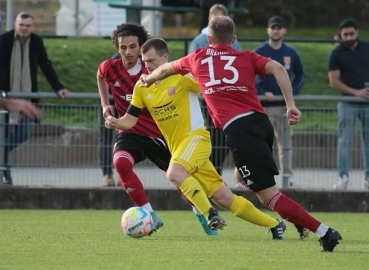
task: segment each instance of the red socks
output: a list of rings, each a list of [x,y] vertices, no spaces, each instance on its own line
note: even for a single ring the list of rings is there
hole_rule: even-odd
[[[122,184],[125,189],[127,193],[134,203],[138,206],[142,206],[148,203],[148,199],[145,192],[142,184],[140,180],[137,176],[133,171],[134,159],[131,154],[126,151],[121,150],[114,153],[113,160],[114,165],[120,177]]]
[[[315,232],[318,228],[321,223],[310,215],[307,212],[303,207],[294,201],[285,196],[279,192],[274,196],[268,204],[267,207],[272,210],[276,212],[283,218],[296,225],[299,225],[310,230],[310,231]]]

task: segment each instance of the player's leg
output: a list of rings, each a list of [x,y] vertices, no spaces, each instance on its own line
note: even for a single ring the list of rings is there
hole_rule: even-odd
[[[294,224],[299,225],[316,233],[320,238],[324,251],[332,251],[341,238],[340,234],[314,218],[299,204],[282,194],[277,187],[273,176],[278,174],[278,169],[274,161],[272,153],[272,147],[274,135],[273,128],[267,116],[263,114],[256,113],[239,119],[226,128],[225,132],[230,142],[235,163],[240,174],[247,186],[256,193],[262,203],[270,209],[275,211],[283,218]]]
[[[155,165],[166,173],[168,170],[171,158],[171,154],[167,146],[164,138],[156,138],[158,139],[147,138],[148,142],[147,143],[147,147],[145,151],[145,154]],[[208,223],[206,219],[196,207],[183,195],[181,190],[177,187],[178,190],[189,204],[192,206],[193,212],[196,216],[205,233],[208,235],[218,235],[218,231],[213,229],[209,228]]]
[[[219,215],[215,209],[214,209],[209,201],[208,197],[199,181],[191,175],[200,166],[207,161],[210,155],[211,148],[209,132],[205,130],[199,130],[192,133],[186,137],[176,149],[173,149],[171,162],[167,173],[168,179],[180,189],[182,193],[199,211],[208,221],[208,226],[213,229],[220,229],[225,226],[225,222]],[[199,147],[199,145],[203,140],[207,141],[207,148]]]
[[[285,226],[283,222],[275,219],[257,209],[251,202],[244,198],[236,195],[226,186],[210,161],[209,160],[201,166],[198,169],[193,175],[203,186],[205,191],[216,204],[231,211],[235,216],[251,223],[269,228],[276,231],[280,232],[279,237],[274,239],[282,239]]]
[[[142,142],[146,138],[135,134],[123,132],[117,135],[117,140],[114,147],[113,162],[120,179],[122,185],[131,199],[136,205],[144,208],[150,212],[153,218],[153,231],[154,231],[163,226],[163,222],[155,213],[146,195],[143,185],[133,169],[134,164],[138,163],[146,158],[141,148],[143,146]]]

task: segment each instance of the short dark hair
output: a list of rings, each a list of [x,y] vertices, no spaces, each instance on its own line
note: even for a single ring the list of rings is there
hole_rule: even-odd
[[[165,54],[169,54],[169,51],[168,46],[165,40],[161,38],[150,38],[143,44],[141,48],[142,54],[146,53],[147,52],[152,48],[154,48],[157,54],[157,55],[161,56]]]
[[[141,46],[146,42],[149,37],[147,30],[141,25],[137,23],[127,22],[129,23],[124,23],[117,26],[115,30],[113,32],[111,37],[112,41],[116,48],[120,47],[119,46],[119,38],[122,37],[134,36],[138,38],[139,47],[140,46]]]
[[[213,18],[212,18],[209,23],[209,35],[212,36],[214,43],[219,44],[228,44],[232,43],[232,40],[234,36],[235,30],[235,25],[232,19],[227,16],[217,16]]]
[[[228,11],[227,7],[223,6],[225,5],[219,4],[214,4],[209,10],[209,15],[213,15],[218,12],[221,12],[224,16],[228,16]]]
[[[353,27],[356,31],[358,28],[358,26],[356,21],[352,19],[346,19],[342,21],[339,25],[339,30],[342,30],[344,28],[348,28]]]
[[[21,12],[15,17],[17,18],[26,19],[31,18],[33,21],[33,17],[30,13],[23,11],[25,12]]]

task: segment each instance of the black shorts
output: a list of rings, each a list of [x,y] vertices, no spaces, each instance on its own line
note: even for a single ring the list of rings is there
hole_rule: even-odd
[[[273,127],[267,115],[256,112],[252,114],[238,119],[231,123],[224,131],[233,155],[234,162],[239,172],[249,189],[256,192],[269,188],[276,185],[274,176],[279,174],[279,172],[273,156],[272,148],[274,139],[274,132]]]
[[[113,152],[120,150],[126,151],[130,153],[134,159],[136,164],[148,158],[150,160],[158,167],[163,171],[167,171],[171,159],[171,155],[164,139],[165,138],[159,138],[155,139],[148,137],[139,135],[134,133],[126,132],[122,132],[117,134]]]

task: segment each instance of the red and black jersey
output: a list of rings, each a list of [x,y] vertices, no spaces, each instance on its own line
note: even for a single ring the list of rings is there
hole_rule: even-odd
[[[137,75],[130,75],[124,66],[121,59],[110,59],[101,63],[99,67],[99,74],[108,84],[112,94],[116,109],[120,118],[127,112],[132,97],[134,86],[142,74],[148,74],[146,69],[143,64],[140,71]],[[162,135],[147,109],[143,109],[140,115],[137,123],[129,132],[135,133],[144,136],[155,138],[162,137]]]

